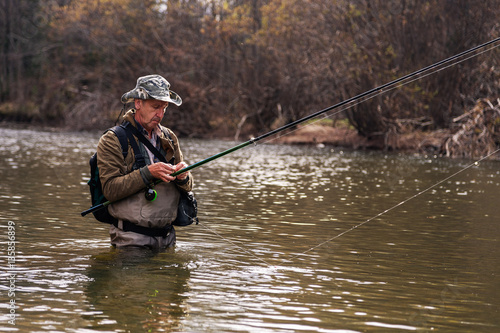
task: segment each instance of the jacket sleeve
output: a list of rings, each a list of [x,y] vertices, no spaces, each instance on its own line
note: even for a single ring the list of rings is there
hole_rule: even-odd
[[[118,139],[112,131],[107,131],[100,139],[97,149],[97,163],[99,170],[99,175],[103,188],[103,192],[106,198],[110,201],[116,201],[131,195],[145,188],[146,186],[140,173],[140,169],[132,171],[126,166],[131,165],[124,160],[120,144]],[[133,159],[133,153],[129,145],[129,150],[127,155],[127,159]]]

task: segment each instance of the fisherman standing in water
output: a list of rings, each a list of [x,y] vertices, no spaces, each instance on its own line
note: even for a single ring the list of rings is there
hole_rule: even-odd
[[[125,104],[133,102],[133,106],[125,114],[122,120],[135,128],[164,156],[167,163],[161,162],[147,146],[133,137],[129,136],[128,152],[125,158],[117,135],[112,131],[107,131],[100,139],[97,149],[97,163],[104,196],[113,203],[109,206],[109,213],[118,220],[110,228],[111,243],[115,246],[140,246],[157,250],[175,245],[176,237],[172,223],[176,218],[179,199],[179,191],[191,192],[193,185],[193,178],[190,172],[185,172],[174,177],[170,175],[186,167],[177,136],[169,129],[160,124],[170,103],[180,106],[183,101],[175,92],[171,91],[169,82],[160,75],[150,75],[138,78],[136,87],[122,96],[121,101]],[[146,165],[140,167],[137,160],[141,156],[136,156],[130,142],[131,138],[136,141]],[[157,180],[162,180],[155,187],[155,201],[146,198],[145,192]]]

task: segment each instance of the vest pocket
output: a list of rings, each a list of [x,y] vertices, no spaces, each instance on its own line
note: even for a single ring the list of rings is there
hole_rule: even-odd
[[[126,220],[141,226],[155,228],[162,228],[172,223],[177,216],[177,210],[180,194],[175,184],[171,183],[161,183],[154,186],[157,193],[157,198],[153,201],[146,201],[143,190],[129,197],[112,204],[109,209],[110,213],[115,217],[119,219]]]

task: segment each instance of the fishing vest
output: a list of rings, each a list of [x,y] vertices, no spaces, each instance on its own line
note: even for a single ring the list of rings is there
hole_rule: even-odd
[[[124,220],[143,227],[152,228],[163,228],[171,224],[176,218],[180,195],[179,191],[174,183],[161,183],[156,185],[155,189],[157,193],[157,199],[152,201],[146,200],[143,190],[131,196],[113,203],[109,207],[110,214],[119,220]]]
[[[145,194],[146,189],[126,198],[120,200],[109,205],[108,210],[110,214],[118,220],[125,221],[142,227],[151,228],[164,228],[172,224],[177,216],[180,194],[176,185],[171,182],[167,183],[163,182],[154,186],[157,194],[155,200],[150,201],[146,199]],[[146,148],[140,141],[138,145],[133,136],[129,134],[129,141],[134,151],[134,164],[132,170],[135,170],[150,164],[149,158],[145,159],[148,155]],[[130,131],[134,129],[131,124],[127,124],[123,127],[128,127]],[[165,155],[163,148],[160,148],[160,152],[156,151],[155,153]],[[137,135],[143,135],[139,133],[134,133]],[[166,134],[171,141],[170,136]],[[151,149],[156,150],[152,146]]]

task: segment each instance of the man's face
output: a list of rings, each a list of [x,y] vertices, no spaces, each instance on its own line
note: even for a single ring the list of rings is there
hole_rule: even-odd
[[[165,112],[168,105],[168,102],[161,101],[153,99],[144,100],[136,99],[135,102],[136,114],[135,119],[149,132],[156,128],[163,118]]]

